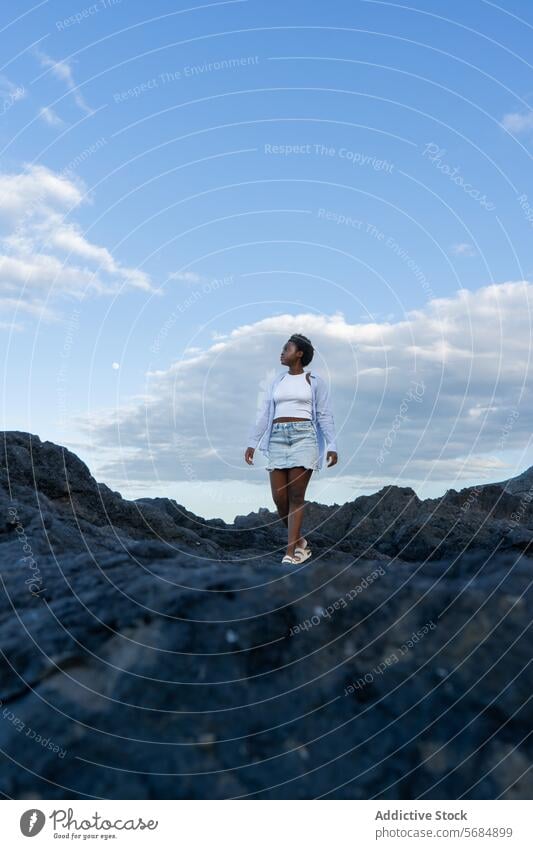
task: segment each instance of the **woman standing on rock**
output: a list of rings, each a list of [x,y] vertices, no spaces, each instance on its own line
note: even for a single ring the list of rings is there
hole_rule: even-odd
[[[264,446],[259,449],[267,456],[272,495],[280,517],[288,529],[288,541],[286,553],[281,562],[290,565],[301,563],[311,556],[311,550],[306,539],[300,535],[305,503],[305,492],[313,471],[322,468],[326,454],[328,468],[338,462],[334,420],[330,406],[326,381],[318,375],[304,369],[312,360],[315,351],[309,339],[301,334],[293,334],[283,347],[280,358],[282,365],[288,366],[288,372],[278,373],[268,387],[263,406],[249,435],[249,445],[245,452],[245,461],[252,465],[255,450],[264,437]]]

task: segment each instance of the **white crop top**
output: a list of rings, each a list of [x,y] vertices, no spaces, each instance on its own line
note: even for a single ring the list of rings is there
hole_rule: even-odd
[[[307,380],[305,371],[303,373],[295,375],[288,373],[281,379],[274,389],[273,398],[275,403],[274,418],[281,417],[290,417],[312,419],[312,389],[310,384]]]

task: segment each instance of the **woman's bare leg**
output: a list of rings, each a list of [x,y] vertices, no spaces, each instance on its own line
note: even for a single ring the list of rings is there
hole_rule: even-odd
[[[304,541],[301,535],[301,528],[303,517],[303,512],[305,505],[305,493],[312,474],[313,470],[302,467],[294,467],[287,470],[288,474],[288,498],[289,502],[288,515],[288,537],[287,554],[293,557],[296,545],[300,544]]]
[[[289,469],[274,469],[269,472],[272,495],[275,504],[280,518],[287,528],[288,524],[289,500],[288,493],[288,475]]]

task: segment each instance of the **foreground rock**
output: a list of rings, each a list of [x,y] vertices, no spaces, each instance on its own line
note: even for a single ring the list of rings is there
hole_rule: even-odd
[[[228,524],[195,516],[170,498],[128,501],[93,479],[85,465],[72,452],[27,433],[5,432],[0,472],[2,593],[0,597],[0,748],[3,752],[0,791],[11,798],[382,798],[386,799],[531,798],[531,651],[529,606],[532,565],[528,552],[533,535],[533,513],[522,481],[514,493],[511,482],[448,492],[444,498],[420,501],[410,488],[389,487],[341,506],[308,505],[305,523],[316,556],[302,567],[286,573],[279,564],[283,531],[272,512],[263,510]]]

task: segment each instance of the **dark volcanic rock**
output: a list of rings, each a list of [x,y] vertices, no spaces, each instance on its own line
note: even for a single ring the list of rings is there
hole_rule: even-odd
[[[532,562],[527,554],[533,533],[533,515],[522,487],[514,494],[506,483],[446,492],[444,498],[420,500],[410,487],[388,487],[340,506],[306,505],[306,533],[314,546],[314,559],[289,572],[280,566],[285,530],[270,509],[236,518],[234,524],[200,518],[169,498],[126,500],[95,479],[72,452],[30,434],[5,432],[1,468],[0,712],[1,792],[11,798],[381,798],[385,799],[532,798],[529,606]]]

